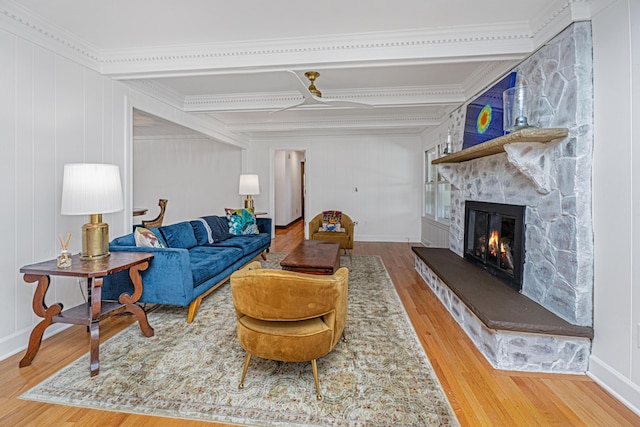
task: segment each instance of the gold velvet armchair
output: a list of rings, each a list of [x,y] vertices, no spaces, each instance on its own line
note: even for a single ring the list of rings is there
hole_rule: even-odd
[[[339,242],[340,246],[344,253],[348,253],[351,260],[351,252],[353,248],[354,236],[354,224],[350,217],[344,213],[341,213],[341,227],[345,231],[323,231],[321,230],[323,223],[323,214],[322,212],[317,215],[308,223],[309,231],[309,240],[318,240]]]
[[[281,270],[262,269],[260,262],[254,261],[243,269],[233,273],[230,280],[233,303],[236,309],[237,321],[237,332],[239,343],[247,353],[239,388],[243,388],[244,379],[252,356],[287,362],[302,362],[311,361],[318,401],[322,399],[319,384],[316,360],[332,351],[342,335],[344,330],[347,314],[348,272],[347,268],[341,268],[332,275],[313,275]]]

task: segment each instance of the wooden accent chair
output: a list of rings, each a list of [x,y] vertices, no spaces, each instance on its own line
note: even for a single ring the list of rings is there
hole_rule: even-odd
[[[165,199],[160,199],[158,204],[160,208],[160,213],[155,219],[151,220],[143,220],[141,225],[145,228],[159,227],[163,225],[162,224],[165,212],[166,206],[169,200]]]
[[[322,231],[323,219],[323,211],[314,217],[308,224],[309,232],[309,240],[319,240],[339,242],[340,246],[344,253],[348,253],[351,260],[351,253],[353,248],[354,236],[354,223],[348,215],[342,212],[341,215],[341,227],[344,231]]]
[[[230,280],[233,303],[237,313],[237,333],[239,342],[247,354],[239,386],[241,390],[252,355],[267,359],[288,362],[300,362],[311,361],[318,401],[322,399],[319,384],[316,360],[332,351],[343,333],[347,316],[348,268],[342,267],[332,275],[312,275],[282,270],[262,269],[260,262],[254,261],[242,269],[233,273]]]

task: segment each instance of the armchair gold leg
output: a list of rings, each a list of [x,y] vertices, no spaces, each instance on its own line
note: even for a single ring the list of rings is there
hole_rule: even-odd
[[[322,396],[320,392],[318,376],[316,359],[312,359],[314,360],[311,360],[313,373],[317,396],[317,400],[322,400]]]
[[[345,344],[346,343],[348,342],[346,336],[344,332],[344,331],[343,329],[342,336],[342,340]]]
[[[251,355],[252,354],[248,353],[247,354],[243,370],[240,382],[238,386],[239,389],[243,389],[243,385],[246,374],[248,369],[249,363],[251,359]]]

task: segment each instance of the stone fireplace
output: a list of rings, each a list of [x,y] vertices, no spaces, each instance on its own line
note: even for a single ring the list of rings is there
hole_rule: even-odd
[[[591,27],[589,22],[578,22],[570,26],[516,68],[518,75],[536,95],[536,125],[542,128],[566,128],[569,132],[568,137],[550,143],[520,142],[505,145],[502,153],[458,163],[438,164],[438,170],[451,184],[451,216],[449,250],[463,258],[469,247],[469,237],[464,233],[467,203],[492,203],[522,206],[525,212],[524,257],[521,274],[521,294],[572,325],[589,328],[593,326],[593,240],[591,184],[593,137],[593,106]],[[462,325],[494,366],[499,368],[557,372],[585,372],[590,348],[590,340],[554,336],[534,337],[509,332],[505,335],[491,330],[480,332],[478,326]],[[464,107],[451,114],[449,125],[455,135],[461,135],[464,124]],[[461,150],[462,142],[459,138],[453,144],[453,152]],[[549,351],[544,357],[538,357],[539,344]],[[438,282],[431,272],[421,271],[422,276]],[[450,298],[439,295],[444,304],[453,307],[454,303],[444,301]],[[468,316],[462,314],[458,322],[468,322]],[[543,344],[532,342],[539,339]]]

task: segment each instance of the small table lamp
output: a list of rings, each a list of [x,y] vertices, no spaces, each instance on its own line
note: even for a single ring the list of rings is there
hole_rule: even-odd
[[[109,242],[108,231],[108,224],[102,222],[102,214],[116,212],[123,209],[123,197],[118,165],[102,164],[81,164],[65,164],[64,169],[61,208],[61,215],[90,215],[90,222],[82,226],[82,251],[80,257],[85,260],[92,260],[104,258],[109,256],[108,246]]]
[[[239,195],[246,195],[244,203],[245,208],[250,209],[254,209],[254,203],[252,195],[260,195],[259,184],[259,180],[258,175],[252,174],[244,174],[240,175],[239,186]]]

